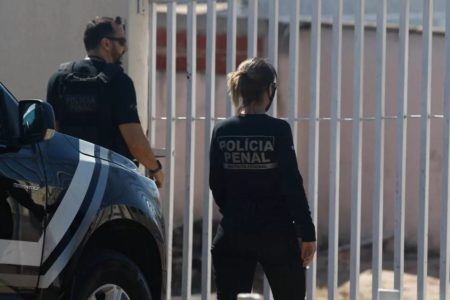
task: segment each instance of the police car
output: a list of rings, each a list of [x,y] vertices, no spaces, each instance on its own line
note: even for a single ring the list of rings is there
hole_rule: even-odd
[[[0,83],[0,299],[73,299],[77,300],[96,299],[161,299],[163,295],[165,260],[163,221],[159,203],[158,189],[153,181],[141,175],[131,161],[113,152],[82,140],[56,132],[53,111],[49,104],[38,100],[17,101],[4,85]]]

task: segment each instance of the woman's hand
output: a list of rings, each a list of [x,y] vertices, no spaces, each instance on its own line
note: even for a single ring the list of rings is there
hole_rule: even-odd
[[[306,242],[302,241],[300,247],[301,245],[301,257],[303,261],[303,267],[305,267],[306,268],[313,259],[316,251],[316,242]]]

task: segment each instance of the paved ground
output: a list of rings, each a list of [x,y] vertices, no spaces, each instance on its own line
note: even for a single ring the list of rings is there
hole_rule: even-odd
[[[359,278],[360,291],[359,300],[368,300],[372,299],[371,247],[370,246],[361,248],[361,272]],[[404,291],[403,300],[416,300],[417,278],[417,256],[413,253],[406,253],[405,258]],[[344,249],[339,252],[338,296],[336,300],[345,300],[349,299],[349,295],[350,285],[349,281],[350,273],[350,255],[349,251]],[[439,300],[439,256],[431,256],[428,261],[427,300]],[[327,284],[327,278],[328,258],[326,252],[319,252],[317,259],[318,259],[317,282],[318,286],[315,300],[323,300],[328,299]],[[394,280],[394,272],[392,271],[393,263],[392,255],[385,253],[384,255],[381,288],[388,289],[392,289]],[[193,295],[192,300],[201,300],[200,295]],[[256,277],[255,283],[257,286],[261,284]],[[173,297],[172,300],[181,300],[181,297]],[[211,298],[211,300],[216,300],[215,294]]]
[[[371,299],[372,281],[372,245],[369,243],[363,243],[360,254],[360,274],[359,278],[360,282],[360,300],[367,300]],[[350,249],[349,245],[340,247],[338,257],[338,296],[336,300],[345,300],[349,299],[350,281]],[[417,255],[410,249],[405,252],[404,296],[402,300],[416,300],[417,280]],[[316,300],[321,300],[328,299],[327,285],[328,273],[328,253],[325,249],[317,253],[317,287]],[[196,243],[194,249],[193,280],[193,295],[192,300],[200,300],[201,264],[201,222],[195,225],[196,230],[194,235]],[[393,265],[393,238],[387,238],[383,244],[383,268],[381,288],[388,289],[392,289],[394,280]],[[427,300],[439,300],[439,257],[435,254],[430,254],[428,261]],[[174,244],[174,273],[179,275],[174,277],[172,284],[178,293],[181,291],[182,239],[182,230],[176,230],[174,233],[174,240],[179,242]],[[261,268],[259,268],[255,277],[254,288],[256,292],[262,293],[263,277]],[[181,297],[173,297],[172,300],[181,300]],[[215,294],[210,300],[216,300]],[[212,289],[214,291],[214,283]]]
[[[417,278],[416,274],[412,274],[404,273],[404,289],[403,300],[413,300],[417,299]],[[370,269],[360,274],[360,291],[359,300],[368,300],[372,299],[371,292],[372,294],[372,273]],[[428,277],[427,284],[427,299],[434,300],[439,300],[439,278]],[[394,272],[390,271],[383,271],[382,276],[382,288],[392,289],[394,280]],[[339,295],[341,297],[335,300],[345,300],[350,298],[349,293],[350,283],[348,282],[339,287]],[[327,294],[325,289],[319,298],[317,299],[326,299]]]
[[[372,292],[372,274],[371,270],[366,270],[360,274],[360,291],[359,300],[368,300],[372,299],[371,290]],[[405,273],[404,278],[404,291],[403,300],[417,300],[416,291],[416,286],[417,278],[416,274],[411,274]],[[427,282],[427,299],[432,300],[439,300],[439,278],[429,276]],[[383,271],[382,276],[382,288],[386,288],[390,289],[393,288],[394,274],[392,271]],[[338,298],[335,300],[345,300],[349,299],[350,283],[347,281],[338,287]],[[320,287],[317,289],[316,300],[323,300],[328,299],[327,287]],[[192,300],[201,300],[201,295],[193,295]],[[181,297],[173,297],[172,300],[181,300]],[[211,300],[216,300],[215,294],[211,296]]]

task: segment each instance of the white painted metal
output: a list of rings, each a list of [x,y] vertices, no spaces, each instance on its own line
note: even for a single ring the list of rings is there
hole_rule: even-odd
[[[422,73],[421,118],[420,143],[420,167],[419,198],[419,212],[418,235],[418,259],[417,296],[419,300],[426,300],[427,283],[426,285],[427,278],[428,258],[428,233],[429,191],[429,180],[430,128],[430,121],[429,116],[430,112],[431,92],[431,79],[432,37],[432,30],[433,0],[424,0],[423,13],[423,28]]]
[[[400,299],[403,298],[404,250],[405,224],[405,194],[406,162],[407,121],[406,115],[407,113],[408,77],[409,41],[409,30],[410,0],[403,0],[400,16],[399,41],[400,39],[399,56],[399,72],[398,91],[397,126],[396,138],[397,142],[396,147],[396,179],[395,200],[394,253],[394,288],[398,290],[400,294]]]
[[[226,66],[227,73],[234,71],[236,67],[236,40],[237,8],[237,4],[235,0],[228,0],[227,28],[227,68]],[[232,102],[230,96],[227,91],[226,100],[226,116],[229,117],[233,114]]]
[[[299,77],[298,73],[299,63],[299,40],[300,4],[300,0],[291,0],[290,28],[289,31],[289,85],[288,96],[289,102],[288,121],[292,129],[294,144],[297,150],[297,132],[298,104],[298,87]]]
[[[320,94],[321,42],[321,20],[322,0],[316,0],[313,9],[314,9],[312,21],[311,44],[311,91],[309,123],[309,136],[308,159],[308,198],[312,217],[314,224],[317,224],[318,216],[318,176],[319,154],[319,138]],[[310,264],[310,268],[307,274],[307,299],[315,299],[316,292],[317,262],[316,257]],[[316,225],[316,230],[319,228]]]
[[[268,58],[272,65],[274,66],[275,70],[278,70],[278,36],[279,4],[279,0],[273,0],[269,2],[269,20],[268,25],[269,23],[268,46]],[[277,94],[276,94],[273,101],[272,105],[268,113],[273,116],[277,116]]]
[[[257,55],[257,46],[258,14],[258,0],[248,0],[248,28],[247,32],[248,36],[247,49],[247,55],[249,58],[258,56]]]
[[[439,298],[442,300],[449,300],[450,265],[450,221],[449,223],[450,209],[449,201],[450,195],[449,191],[450,181],[449,173],[450,169],[450,35],[446,34],[445,38],[445,51],[446,55],[445,60],[444,98],[443,111],[444,116],[443,129],[443,150],[442,154],[443,158],[442,163],[443,172],[442,177],[441,213],[440,238],[440,279]],[[450,34],[450,2],[446,1],[446,32]]]
[[[187,102],[186,125],[186,157],[185,161],[186,165],[185,178],[185,199],[183,231],[183,245],[182,280],[182,300],[191,300],[192,266],[194,208],[195,166],[195,153],[196,127],[194,122],[196,111],[196,59],[197,55],[196,38],[197,25],[196,18],[196,0],[191,0],[188,4],[187,31]]]
[[[175,108],[176,98],[175,89],[176,81],[175,77],[176,73],[176,2],[169,2],[167,5],[167,61],[166,65],[167,79],[167,97],[166,144],[167,155],[166,162],[166,178],[165,185],[164,210],[166,235],[167,257],[167,283],[166,300],[171,300],[172,264],[173,220],[174,190],[175,144]]]
[[[328,267],[328,299],[331,300],[337,299],[337,282],[338,260],[339,215],[339,199],[340,165],[340,131],[341,93],[341,70],[342,36],[342,14],[343,4],[342,0],[335,0],[334,4],[332,56],[332,80],[331,84],[332,86],[330,133],[330,164],[329,211],[329,232]]]
[[[384,120],[383,118],[385,110],[385,90],[386,46],[386,0],[378,0],[377,26],[376,41],[377,45],[376,54],[376,93],[375,124],[375,156],[374,165],[375,171],[374,178],[373,213],[373,225],[372,270],[373,274],[372,285],[372,300],[378,300],[379,295],[378,292],[381,280],[382,260],[382,239],[383,217],[384,157]]]
[[[268,281],[266,276],[264,276],[264,284],[263,288],[264,296],[264,300],[273,300],[273,295]]]
[[[206,70],[205,111],[205,135],[204,146],[205,156],[208,156],[211,136],[214,122],[213,120],[215,109],[215,66],[216,40],[215,36],[216,32],[216,0],[208,0],[207,5],[207,35]],[[207,158],[204,163],[204,196],[203,209],[202,260],[202,300],[209,300],[211,295],[211,256],[210,252],[212,236],[212,198],[208,183],[209,181],[209,161]]]
[[[148,128],[147,137],[153,149],[155,145],[155,130],[156,108],[156,30],[157,18],[156,3],[150,0],[149,5],[149,16],[148,20],[149,32],[149,49],[148,66],[149,70],[148,79],[148,113],[147,124]]]
[[[353,159],[352,166],[351,199],[352,199],[351,220],[351,255],[350,278],[350,299],[355,300],[359,299],[359,282],[360,262],[361,230],[361,204],[362,150],[362,130],[363,98],[364,56],[364,22],[365,0],[355,0],[355,30],[354,53],[353,103],[352,154]]]
[[[278,70],[278,31],[279,9],[279,0],[273,0],[269,2],[269,20],[268,47],[268,59],[275,69]],[[264,300],[273,300],[273,295],[266,277],[264,277]],[[276,118],[277,112],[277,95],[276,93],[268,113]]]

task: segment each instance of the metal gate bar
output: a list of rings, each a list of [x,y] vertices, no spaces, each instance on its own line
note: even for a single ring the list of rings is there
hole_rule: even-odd
[[[299,42],[299,32],[300,10],[300,0],[291,0],[291,13],[290,17],[289,40],[289,96],[288,105],[289,109],[288,114],[288,121],[292,129],[294,144],[297,150],[297,132],[298,122],[296,121],[298,118],[298,82]]]
[[[377,45],[376,58],[376,101],[375,124],[375,164],[374,187],[373,212],[373,225],[372,270],[373,274],[372,289],[372,300],[379,300],[378,289],[380,288],[382,267],[382,240],[383,218],[384,163],[384,121],[383,117],[385,113],[385,105],[386,51],[386,0],[378,0],[378,6],[376,41]]]
[[[351,255],[350,278],[350,299],[355,300],[359,299],[359,284],[360,262],[361,230],[361,199],[362,139],[362,129],[363,103],[364,56],[364,20],[365,0],[355,1],[357,6],[355,9],[355,30],[354,53],[353,100],[352,157],[353,157],[352,170],[351,197],[352,201],[351,220]]]
[[[313,9],[311,40],[311,88],[309,131],[308,166],[309,173],[308,176],[308,197],[312,218],[318,232],[317,220],[318,222],[318,186],[319,144],[319,128],[320,106],[320,94],[321,40],[321,22],[322,0],[316,0]],[[316,292],[315,292],[317,272],[317,260],[315,257],[310,265],[310,269],[307,273],[307,299],[316,299]]]
[[[196,110],[196,88],[197,66],[196,62],[197,54],[196,34],[197,28],[196,0],[193,0],[188,3],[187,32],[187,82],[187,95],[186,128],[186,148],[185,161],[186,165],[185,176],[185,194],[184,209],[183,232],[182,284],[182,300],[191,300],[192,269],[193,245],[194,200],[195,174],[195,154],[196,126],[195,122]]]
[[[394,256],[394,288],[400,292],[400,299],[403,298],[404,258],[405,218],[405,210],[406,154],[407,128],[407,120],[406,116],[408,108],[407,98],[408,96],[408,70],[409,48],[409,27],[410,5],[410,0],[403,0],[400,18],[399,39],[400,43],[399,52],[399,73],[398,92],[396,146],[396,190],[395,197]]]
[[[248,32],[247,51],[247,55],[249,58],[256,57],[257,55],[257,33],[258,25],[257,27],[258,15],[258,0],[249,0],[248,3],[248,15],[249,13],[248,22]]]
[[[422,84],[421,107],[420,154],[420,171],[419,194],[419,211],[418,246],[418,253],[417,262],[418,266],[417,289],[417,295],[419,300],[426,300],[426,284],[428,264],[428,248],[429,190],[429,180],[430,128],[430,121],[429,117],[430,113],[431,91],[431,80],[432,20],[433,9],[432,0],[424,0],[423,13],[423,34],[422,65]]]
[[[227,25],[227,59],[226,57],[227,64],[226,68],[227,74],[235,70],[236,66],[236,32],[237,14],[236,1],[232,0],[228,0]],[[226,91],[226,116],[229,117],[233,114],[232,107],[232,103],[230,95]]]
[[[337,282],[338,260],[339,215],[339,194],[340,172],[340,135],[341,101],[341,75],[342,41],[342,18],[343,0],[336,0],[334,3],[333,32],[332,53],[332,61],[331,72],[332,76],[331,89],[331,109],[330,132],[330,162],[329,171],[330,175],[329,200],[329,239],[328,262],[328,299],[331,300],[337,299]]]
[[[207,42],[206,49],[207,51],[205,81],[206,81],[205,100],[205,126],[204,155],[208,157],[210,142],[213,126],[213,118],[215,114],[215,67],[216,45],[216,0],[208,0],[207,5]],[[205,159],[204,164],[204,191],[203,214],[202,257],[202,300],[209,300],[211,293],[211,256],[210,252],[212,236],[212,198],[209,186],[209,159]]]
[[[278,67],[278,31],[279,9],[279,0],[274,0],[269,2],[269,19],[268,23],[269,27],[267,51],[268,53],[268,59],[272,64],[277,71]],[[266,276],[264,276],[264,300],[273,300],[273,296]],[[273,116],[277,117],[277,95],[274,96],[273,102],[268,113]]]
[[[450,179],[449,175],[450,163],[449,157],[450,153],[450,83],[450,34],[446,34],[445,39],[445,59],[444,98],[443,112],[444,116],[443,129],[443,163],[442,186],[441,211],[440,256],[440,300],[448,300],[449,285],[450,265],[450,226],[449,219],[450,211],[449,200],[450,196],[449,193]],[[450,2],[446,1],[446,33],[450,33]]]
[[[167,152],[166,165],[166,172],[165,197],[166,201],[164,201],[166,227],[167,262],[167,281],[169,287],[172,280],[172,258],[173,234],[174,184],[175,152],[175,124],[172,120],[176,114],[176,101],[175,87],[176,81],[175,77],[176,73],[176,2],[169,2],[167,5],[167,59],[166,63],[167,81],[167,109],[166,113],[167,117],[166,124],[166,139],[165,148]],[[171,288],[167,288],[166,300],[171,300]]]
[[[279,39],[278,34],[279,10],[279,0],[274,0],[269,2],[269,19],[268,26],[269,24],[268,43],[268,58],[276,70],[278,70],[278,41]],[[277,100],[275,95],[274,100],[270,109],[269,114],[273,116],[277,116]]]
[[[149,7],[149,16],[148,20],[149,36],[149,47],[148,66],[149,70],[148,81],[148,113],[147,124],[148,132],[147,134],[149,139],[150,145],[154,148],[156,139],[155,132],[156,108],[156,42],[156,32],[157,16],[156,3],[151,1],[150,0]]]

